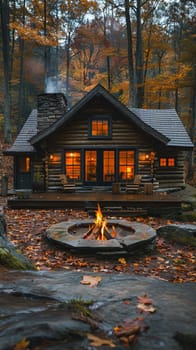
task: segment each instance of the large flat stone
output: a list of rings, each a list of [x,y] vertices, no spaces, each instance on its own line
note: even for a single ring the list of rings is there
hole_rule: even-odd
[[[127,349],[112,333],[113,328],[125,319],[134,319],[141,315],[137,308],[137,297],[147,294],[152,300],[157,311],[152,314],[141,314],[145,319],[145,324],[149,327],[147,331],[140,334],[136,343],[134,349],[141,350],[163,349],[168,350],[179,350],[183,347],[173,338],[177,332],[187,336],[196,336],[196,305],[195,301],[196,289],[196,283],[173,284],[165,281],[151,278],[131,276],[127,274],[88,273],[92,276],[101,276],[101,282],[94,288],[80,283],[85,273],[72,271],[61,272],[11,271],[0,274],[0,350],[12,350],[15,344],[24,337],[37,346],[44,339],[53,343],[43,348],[48,350],[77,349],[87,349],[91,348],[86,336],[87,332],[98,334],[101,330],[101,335],[108,339],[112,338],[116,345],[116,349]],[[101,316],[100,329],[96,332],[91,329],[89,325],[81,321],[73,319],[66,305],[72,299],[93,300],[94,311]],[[102,346],[98,349],[110,349]],[[195,349],[189,347],[183,349]]]

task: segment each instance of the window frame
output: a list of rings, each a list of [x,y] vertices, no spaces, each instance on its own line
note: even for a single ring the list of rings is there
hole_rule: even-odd
[[[132,148],[121,148],[123,149],[118,149],[118,171],[119,181],[122,182],[128,182],[133,180],[135,175],[136,169],[136,150]],[[130,174],[132,174],[133,174],[132,176],[128,177],[128,171],[126,171],[125,175],[126,175],[124,179],[122,178],[120,168],[122,167],[126,167],[126,169],[130,168]],[[120,163],[121,156],[120,155],[121,152],[125,152],[127,153],[126,158],[126,162],[122,163]],[[129,163],[127,163],[128,156],[128,152],[134,153],[133,154],[133,164],[132,162],[129,166]],[[133,173],[132,173],[132,169],[133,169]]]
[[[159,167],[162,168],[174,168],[178,165],[176,163],[176,159],[175,157],[165,156],[161,156],[163,157],[159,157]],[[166,165],[161,165],[161,161],[162,159],[166,159]],[[174,160],[174,165],[169,165],[169,160],[172,159]]]
[[[96,115],[88,119],[88,138],[91,139],[111,139],[112,137],[112,120],[111,116]],[[107,121],[108,123],[108,135],[92,135],[92,122],[94,121]]]
[[[63,151],[64,157],[64,169],[63,173],[68,177],[70,183],[71,182],[76,182],[81,181],[82,175],[82,154],[81,150],[73,148],[69,148],[71,149],[64,149],[64,153]],[[67,159],[66,156],[67,153],[79,153],[80,157],[80,163],[78,165],[76,164],[68,164],[66,160]],[[70,177],[69,176],[66,172],[67,168],[68,167],[72,168],[71,167],[76,169],[77,165],[78,167],[79,166],[80,171],[79,173],[79,177],[78,179]],[[77,173],[76,171],[75,174]]]

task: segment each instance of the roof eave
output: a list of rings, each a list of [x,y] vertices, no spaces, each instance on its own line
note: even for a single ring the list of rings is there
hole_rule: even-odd
[[[8,156],[23,155],[31,154],[35,154],[36,152],[36,150],[30,150],[32,151],[28,150],[26,151],[14,150],[9,149],[4,151],[3,150],[3,155]]]
[[[144,131],[157,139],[163,143],[166,144],[171,140],[165,136],[157,131],[146,124],[140,119],[138,117],[135,113],[131,111],[106,90],[100,85],[98,85],[85,96],[75,105],[66,114],[66,115],[58,120],[48,128],[41,131],[30,139],[31,144],[33,145],[39,142],[57,130],[67,121],[80,109],[86,104],[95,96],[99,94],[106,98],[109,102],[123,113],[130,121],[130,119],[139,127]]]

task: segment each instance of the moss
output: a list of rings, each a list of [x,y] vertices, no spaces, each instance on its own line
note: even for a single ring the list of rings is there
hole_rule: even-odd
[[[93,318],[93,314],[92,313],[89,309],[89,306],[93,304],[93,301],[88,301],[80,299],[71,299],[68,304],[68,308],[73,312],[77,312],[81,313],[85,316]]]
[[[23,257],[19,255],[17,257],[17,253],[13,253],[9,250],[5,248],[0,247],[0,264],[9,268],[20,270],[26,270],[31,269],[35,270],[36,268],[30,262],[26,261]]]
[[[192,246],[196,247],[196,238],[192,236],[187,236],[182,234],[180,235],[177,233],[173,232],[169,234],[169,239],[180,244]]]

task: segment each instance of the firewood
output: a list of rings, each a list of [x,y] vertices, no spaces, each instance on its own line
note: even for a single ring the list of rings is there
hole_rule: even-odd
[[[84,239],[88,239],[86,238],[92,233],[94,226],[91,226],[91,227],[83,236]]]

